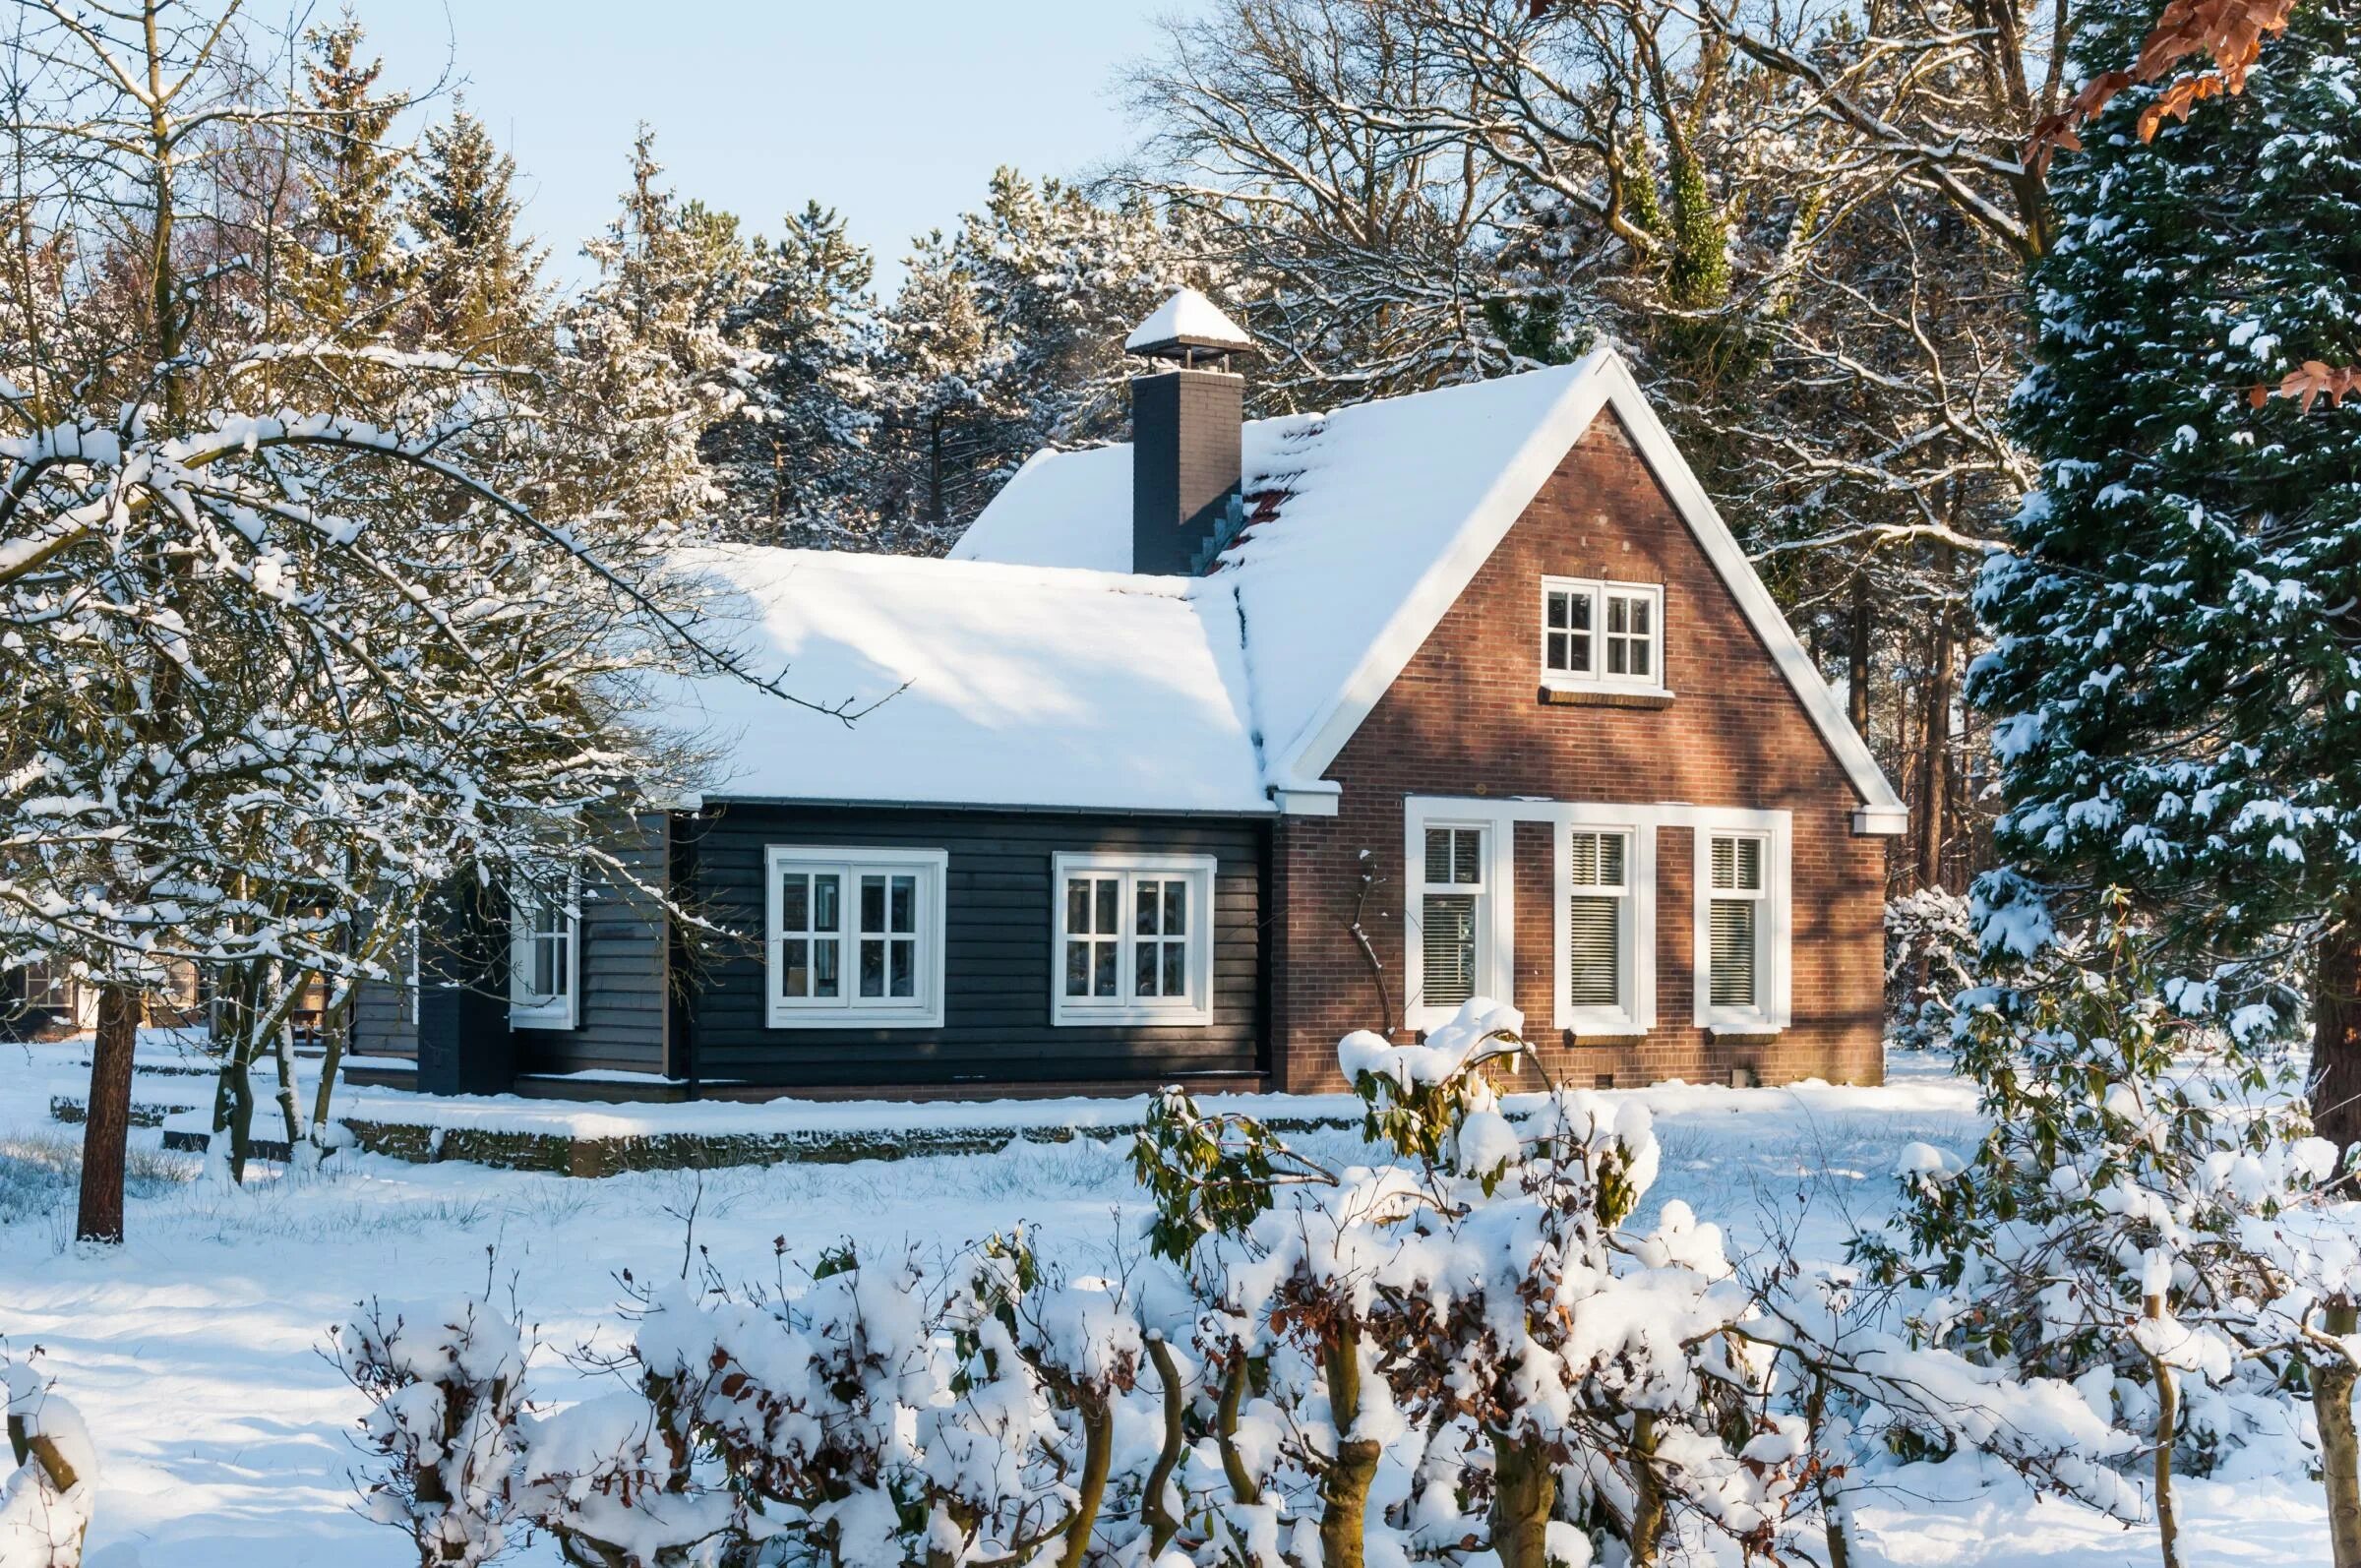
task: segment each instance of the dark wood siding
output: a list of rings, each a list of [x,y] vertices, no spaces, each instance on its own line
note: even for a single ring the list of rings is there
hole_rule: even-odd
[[[570,1030],[528,1029],[515,1031],[517,1070],[529,1073],[569,1073],[589,1070],[665,1072],[667,926],[662,908],[644,894],[585,876],[582,888],[577,1027]],[[639,818],[619,849],[619,856],[639,880],[653,887],[665,886],[667,844],[665,818],[654,814]]]
[[[688,826],[695,840],[689,888],[700,911],[743,938],[703,957],[688,1019],[696,1077],[717,1088],[726,1083],[817,1088],[1141,1083],[1198,1075],[1256,1073],[1264,1069],[1263,935],[1269,838],[1267,822],[1251,819],[1088,815],[1014,812],[771,807],[740,804],[709,809]],[[944,1024],[933,1029],[771,1029],[764,1024],[764,975],[758,942],[765,917],[764,851],[768,845],[837,845],[946,850]],[[1101,851],[1212,855],[1216,860],[1212,1023],[1203,1027],[1052,1026],[1052,858],[1056,853]]]
[[[413,991],[406,983],[396,982],[362,982],[354,989],[352,1008],[353,1032],[349,1050],[356,1055],[416,1060],[418,1046]]]

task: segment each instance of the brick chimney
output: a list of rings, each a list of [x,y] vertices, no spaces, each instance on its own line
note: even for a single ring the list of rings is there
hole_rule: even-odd
[[[1158,574],[1201,574],[1233,531],[1241,507],[1243,377],[1230,372],[1230,355],[1253,351],[1254,342],[1200,292],[1183,287],[1132,332],[1124,345],[1126,353],[1168,363],[1172,368],[1145,372],[1131,379],[1133,441],[1133,572]]]

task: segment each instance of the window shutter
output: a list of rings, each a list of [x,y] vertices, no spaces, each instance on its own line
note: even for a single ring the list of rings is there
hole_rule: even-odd
[[[1711,967],[1710,999],[1715,1006],[1749,1007],[1756,1005],[1756,902],[1748,899],[1716,899],[1711,906],[1710,955]],[[1718,860],[1727,840],[1716,843],[1715,853]]]
[[[1459,1006],[1474,995],[1476,958],[1475,896],[1460,894],[1427,894],[1423,903],[1423,1002],[1431,1006]]]

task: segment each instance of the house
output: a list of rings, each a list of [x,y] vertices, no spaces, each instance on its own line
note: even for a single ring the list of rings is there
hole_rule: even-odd
[[[1131,1090],[1159,1082],[1311,1091],[1338,1087],[1334,1044],[1352,1028],[1425,1029],[1474,995],[1514,999],[1555,1082],[1873,1080],[1879,1075],[1884,854],[1906,812],[1616,355],[1603,348],[1575,364],[1310,415],[1242,421],[1244,335],[1201,296],[1183,292],[1132,334],[1134,443],[1032,458],[942,561],[758,549],[713,550],[705,567],[725,586],[712,627],[815,698],[888,699],[846,729],[721,679],[658,694],[658,715],[718,745],[722,775],[695,802],[636,829],[645,873],[743,941],[700,959],[645,901],[593,890],[522,901],[507,940],[508,997],[446,983],[364,995],[354,1047],[371,1059],[414,1055],[421,1087],[746,1095],[977,1095]]]

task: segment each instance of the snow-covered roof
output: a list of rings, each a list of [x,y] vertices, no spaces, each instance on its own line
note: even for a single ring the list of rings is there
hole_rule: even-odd
[[[715,586],[699,632],[731,647],[752,674],[778,675],[784,688],[815,702],[882,703],[851,725],[787,705],[739,679],[718,674],[654,693],[656,717],[706,742],[718,758],[705,795],[722,798],[1230,813],[1271,812],[1250,733],[1236,597],[1229,582],[982,563],[732,546],[700,551],[684,563]]]
[[[1243,485],[1252,519],[1208,582],[1233,586],[1247,629],[1245,663],[1267,783],[1284,795],[1333,793],[1319,777],[1601,410],[1612,406],[1846,772],[1860,799],[1863,830],[1899,832],[1905,810],[1617,355],[1604,348],[1571,365],[1307,415],[1249,422],[1242,433]],[[952,550],[954,559],[1123,571],[1131,550],[1129,448],[1036,456],[993,502]]]
[[[1181,287],[1135,328],[1123,345],[1127,353],[1148,354],[1179,345],[1228,351],[1245,351],[1255,348],[1254,340],[1227,317],[1208,297],[1193,288]]]

